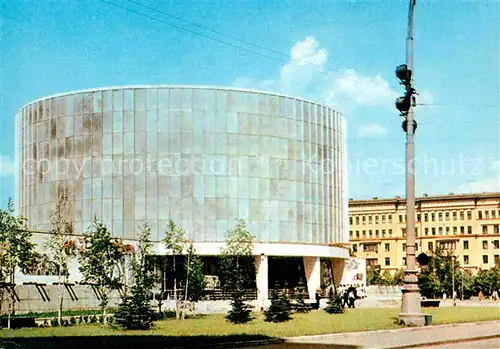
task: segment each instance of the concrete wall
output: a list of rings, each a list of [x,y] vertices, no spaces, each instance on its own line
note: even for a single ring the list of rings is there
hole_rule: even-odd
[[[17,313],[36,312],[58,311],[58,286],[52,285],[43,286],[47,294],[50,301],[44,301],[41,294],[34,285],[18,285],[15,289],[17,294],[20,298],[20,302],[16,302],[15,309]],[[72,286],[78,300],[72,300],[68,290],[64,287],[63,294],[64,299],[63,304],[63,309],[90,309],[99,307],[99,301],[91,287],[82,285]],[[112,308],[120,302],[119,294],[113,291],[109,304]],[[8,295],[4,290],[4,299],[0,309],[3,314],[8,310],[9,304],[8,299]]]

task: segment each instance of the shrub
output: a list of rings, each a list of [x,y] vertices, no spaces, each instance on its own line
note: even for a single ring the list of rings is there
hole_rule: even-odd
[[[84,323],[89,323],[89,316],[88,315],[84,315],[83,317]]]
[[[68,327],[70,324],[68,320],[67,319],[63,319],[65,320],[62,320],[62,326],[64,327]]]
[[[243,301],[242,295],[240,291],[234,291],[231,303],[231,308],[226,317],[227,320],[234,324],[239,324],[248,322],[252,320],[251,313],[251,306],[247,304]]]
[[[71,324],[69,325],[75,325],[77,324],[77,320],[73,317],[70,317],[69,323]]]
[[[265,313],[265,320],[263,321],[270,322],[283,322],[287,321],[291,319],[290,312],[291,314],[291,307],[290,302],[284,291],[280,293],[275,289],[272,294],[271,300],[271,304],[269,308]]]
[[[48,327],[49,325],[49,323],[47,319],[44,319],[43,326],[44,327]]]
[[[90,322],[91,324],[95,324],[97,321],[97,317],[94,315],[90,317]]]
[[[339,314],[344,312],[344,308],[342,305],[342,301],[335,288],[330,288],[329,297],[329,299],[325,308],[325,311],[330,314]]]
[[[305,303],[304,298],[305,300],[304,284],[301,278],[300,280],[297,289],[297,295],[296,312],[301,313],[306,313],[310,311],[310,307]]]
[[[84,322],[83,316],[80,316],[78,319],[78,324],[83,324]]]
[[[53,327],[58,327],[59,325],[58,319],[57,318],[53,318],[52,320],[51,318],[50,325]]]
[[[98,320],[99,322],[99,323],[103,324],[105,319],[104,316],[99,316]]]

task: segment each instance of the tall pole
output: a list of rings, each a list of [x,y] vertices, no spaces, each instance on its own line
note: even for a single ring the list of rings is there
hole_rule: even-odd
[[[415,248],[415,150],[414,137],[415,127],[413,106],[414,102],[413,92],[414,90],[414,54],[413,50],[414,38],[414,9],[416,4],[416,0],[409,0],[408,29],[406,47],[406,52],[407,68],[411,75],[410,80],[406,85],[406,95],[410,100],[410,105],[406,115],[406,190],[406,213],[407,219],[406,224],[407,240],[406,259],[407,263],[405,271],[401,311],[399,318],[404,324],[414,326],[421,326],[425,325],[425,320],[420,308],[420,292],[418,286],[418,280],[416,267]]]

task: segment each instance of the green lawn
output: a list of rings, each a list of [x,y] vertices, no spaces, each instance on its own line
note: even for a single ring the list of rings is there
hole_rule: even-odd
[[[323,311],[314,311],[308,314],[294,314],[291,321],[277,324],[264,322],[261,314],[256,313],[256,319],[249,323],[242,325],[234,325],[227,322],[223,315],[214,315],[202,316],[182,321],[172,320],[167,320],[156,322],[155,329],[148,331],[122,331],[99,325],[80,325],[62,328],[40,328],[9,330],[0,330],[0,338],[71,336],[171,336],[179,337],[200,336],[217,336],[242,334],[251,335],[259,335],[277,338],[306,335],[332,333],[364,331],[399,328],[395,321],[400,310],[396,308],[362,308],[358,309],[346,309],[346,313],[337,315],[330,315]],[[439,324],[495,320],[500,320],[500,313],[498,308],[490,307],[476,307],[472,308],[459,307],[455,308],[436,308],[424,309],[425,313],[433,315],[433,324]]]

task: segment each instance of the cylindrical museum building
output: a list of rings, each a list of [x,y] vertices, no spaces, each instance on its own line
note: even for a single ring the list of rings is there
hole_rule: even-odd
[[[231,88],[176,86],[125,86],[77,91],[41,98],[22,107],[16,116],[17,139],[16,154],[18,169],[16,184],[18,213],[27,218],[28,227],[36,231],[49,231],[51,227],[49,213],[57,201],[58,188],[65,186],[70,194],[76,234],[85,233],[95,215],[104,222],[116,237],[132,241],[137,237],[137,225],[149,222],[158,253],[166,253],[161,243],[167,223],[171,220],[184,229],[201,255],[217,255],[223,245],[226,231],[234,227],[237,219],[244,219],[255,238],[254,252],[257,266],[257,285],[262,296],[267,288],[267,256],[294,256],[303,258],[309,293],[317,287],[321,276],[319,258],[332,258],[334,273],[339,272],[349,251],[342,245],[348,243],[346,125],[344,117],[337,111],[328,106],[276,94]]]

